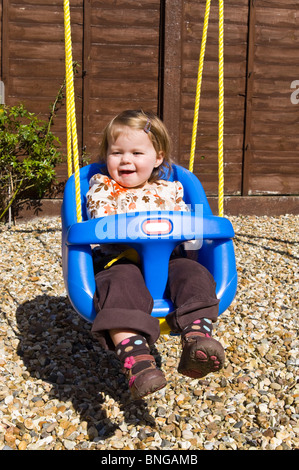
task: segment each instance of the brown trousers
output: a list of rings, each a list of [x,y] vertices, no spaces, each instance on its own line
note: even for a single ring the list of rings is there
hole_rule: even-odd
[[[159,320],[151,315],[153,300],[145,284],[140,268],[135,264],[121,260],[106,270],[102,270],[95,275],[96,291],[94,297],[94,303],[97,314],[92,327],[92,331],[99,341],[103,348],[115,350],[109,334],[109,330],[114,328],[135,331],[143,335],[150,345],[154,344],[160,334]],[[207,269],[195,261],[185,258],[175,258],[170,260],[169,265],[168,291],[169,297],[175,306],[175,310],[167,315],[166,320],[172,332],[177,333],[194,321],[204,317],[216,322],[218,315],[218,307],[219,301],[216,296],[214,279]]]

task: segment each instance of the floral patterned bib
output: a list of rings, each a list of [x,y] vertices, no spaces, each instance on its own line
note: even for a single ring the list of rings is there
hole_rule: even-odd
[[[181,183],[177,181],[172,182],[164,180],[159,180],[153,183],[149,183],[140,188],[124,188],[107,176],[100,174],[96,174],[90,179],[89,186],[89,190],[87,194],[87,214],[89,219],[102,217],[113,214],[132,212],[151,211],[157,210],[182,211],[189,211],[188,207],[183,200],[183,187]]]

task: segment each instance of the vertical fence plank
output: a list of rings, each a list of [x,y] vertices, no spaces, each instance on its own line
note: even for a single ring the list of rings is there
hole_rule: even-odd
[[[182,23],[182,17],[183,7],[182,0],[165,0],[165,35],[164,42],[165,46],[164,53],[164,79],[163,102],[163,118],[171,136],[173,147],[172,152],[172,156],[175,161],[178,161],[180,152],[180,123],[181,103],[180,99],[181,93],[181,73],[182,61],[181,57]]]
[[[8,96],[9,84],[9,49],[8,45],[9,37],[9,0],[2,0],[2,27],[1,50],[1,80],[3,81],[5,90],[5,95]]]
[[[242,180],[242,189],[241,196],[247,196],[249,192],[249,183],[250,163],[252,154],[251,143],[252,106],[254,75],[255,36],[256,16],[255,0],[249,0],[248,28],[247,61],[246,84],[245,107],[244,143],[243,150]]]
[[[83,107],[82,112],[83,116],[82,123],[82,141],[83,151],[88,152],[89,132],[89,118],[90,86],[90,61],[91,39],[91,0],[83,0],[83,51],[82,64],[83,71],[82,75],[83,81],[83,96],[82,105]]]

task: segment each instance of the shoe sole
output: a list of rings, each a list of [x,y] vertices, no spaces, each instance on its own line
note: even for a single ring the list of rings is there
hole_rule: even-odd
[[[222,345],[217,341],[212,338],[202,337],[188,337],[189,341],[184,345],[182,354],[178,368],[178,372],[191,378],[204,378],[208,373],[217,372],[224,366],[225,354]]]

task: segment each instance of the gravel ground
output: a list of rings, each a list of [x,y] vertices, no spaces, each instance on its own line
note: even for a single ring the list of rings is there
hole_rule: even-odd
[[[90,333],[90,326],[74,313],[66,296],[62,277],[60,253],[60,219],[39,219],[12,227],[0,226],[1,237],[0,346],[0,449],[37,450],[129,449],[190,450],[201,449],[212,450],[225,449],[289,450],[298,449],[299,440],[298,411],[298,262],[299,216],[285,215],[277,218],[261,217],[231,217],[236,233],[235,243],[239,280],[237,296],[229,309],[221,315],[213,336],[221,341],[226,351],[226,364],[222,371],[199,380],[185,378],[176,372],[180,350],[179,337],[163,336],[157,341],[155,353],[168,379],[168,384],[165,389],[143,400],[133,403],[114,354],[102,351]]]

